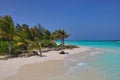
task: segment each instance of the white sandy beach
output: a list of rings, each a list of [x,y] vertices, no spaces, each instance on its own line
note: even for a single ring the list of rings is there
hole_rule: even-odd
[[[23,58],[16,58],[5,60],[0,60],[0,80],[3,80],[8,77],[16,74],[19,68],[23,66],[23,65],[35,63],[41,63],[46,61],[55,60],[63,60],[66,56],[82,52],[86,52],[84,51],[89,50],[91,49],[84,47],[79,47],[81,48],[70,49],[72,50],[67,49],[64,51],[70,54],[60,55],[58,51],[50,51],[42,54],[46,56],[47,57],[32,56],[33,57]]]

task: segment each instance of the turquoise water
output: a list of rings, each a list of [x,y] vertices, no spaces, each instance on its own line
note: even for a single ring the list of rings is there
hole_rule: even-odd
[[[87,65],[92,68],[97,70],[106,77],[108,77],[108,79],[101,79],[104,80],[120,80],[120,41],[68,41],[64,43],[69,44],[71,44],[79,46],[84,46],[103,49],[106,51],[102,52],[102,54],[96,54],[94,57],[96,58],[92,61],[88,62],[86,62],[86,66]],[[82,71],[77,67],[76,69],[78,69],[75,71],[80,71],[78,72]],[[77,63],[81,65],[81,61],[80,63]],[[74,58],[74,60],[76,59],[78,58]],[[79,68],[81,68],[80,66]],[[82,70],[84,70],[83,68]],[[83,62],[82,63],[83,65]]]

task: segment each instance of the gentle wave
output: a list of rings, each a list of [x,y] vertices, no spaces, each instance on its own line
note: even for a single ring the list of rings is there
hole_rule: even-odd
[[[85,52],[82,52],[78,54],[74,54],[66,57],[64,61],[64,65],[68,67],[71,67],[76,65],[81,62],[85,62],[93,60],[95,55],[103,52],[103,50],[101,49],[95,48],[91,48]]]
[[[66,42],[67,44],[71,44],[75,45],[73,44],[80,46],[84,46],[93,47],[93,49],[89,51],[84,53],[82,54],[78,54],[70,56],[65,59],[65,63],[68,67],[69,65],[69,71],[66,73],[72,76],[73,75],[77,75],[79,76],[87,70],[91,69],[96,70],[102,74],[102,79],[100,78],[94,79],[96,80],[120,80],[120,63],[119,65],[120,57],[120,41],[106,41],[96,42],[98,41],[94,42],[88,41],[89,42],[85,41],[87,42],[75,41],[77,42]],[[99,54],[99,53],[103,53],[104,54]],[[99,49],[100,47],[101,49],[100,51]],[[93,54],[91,55],[87,55],[89,54]],[[85,80],[83,79],[82,79],[81,80]],[[84,54],[86,53],[88,54]],[[79,80],[81,79],[77,79]],[[98,48],[98,51],[97,49]],[[107,79],[106,78],[107,76]]]
[[[69,69],[66,74],[66,75],[70,75],[69,76],[71,75],[74,76],[78,76],[84,72],[84,71],[88,69],[87,66],[87,64],[82,62],[81,62],[76,65],[70,68]]]

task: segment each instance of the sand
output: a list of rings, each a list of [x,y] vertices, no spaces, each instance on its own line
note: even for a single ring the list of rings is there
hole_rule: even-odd
[[[51,61],[47,61],[43,63],[38,64],[40,63],[31,64],[23,66],[19,69],[17,74],[13,76],[7,78],[6,80],[49,80],[51,77],[51,80],[54,76],[55,77],[59,75],[63,75],[67,70],[68,69],[63,66],[63,61],[55,60]]]
[[[72,75],[68,76],[70,75],[66,75],[66,74],[68,70],[68,68],[62,65],[65,65],[63,64],[63,60],[53,60],[51,61],[47,61],[43,63],[38,64],[40,63],[38,63],[26,65],[21,67],[18,71],[18,73],[13,76],[7,78],[4,80],[103,80],[102,77],[102,75],[94,70],[90,69],[92,70],[87,70],[83,72],[80,76]]]
[[[16,58],[5,60],[0,60],[0,80],[40,80],[40,78],[43,78],[42,80],[43,80],[45,79],[46,80],[45,76],[46,78],[46,76],[48,72],[52,73],[49,75],[49,73],[47,78],[50,78],[48,77],[54,75],[57,73],[52,71],[56,71],[60,73],[59,75],[59,77],[62,72],[62,74],[66,72],[63,72],[67,70],[68,69],[60,67],[56,68],[53,68],[53,66],[61,66],[59,65],[63,64],[64,59],[65,57],[70,55],[79,53],[87,51],[91,50],[89,49],[91,48],[83,47],[79,47],[81,48],[70,49],[72,50],[67,49],[64,51],[70,54],[61,55],[60,56],[59,51],[50,51],[42,54],[46,56],[46,57],[33,56],[28,58]],[[43,64],[44,64],[43,62],[50,61],[52,60],[56,60],[54,61],[56,62],[52,61],[54,63],[48,62],[50,63],[46,62],[44,66]],[[37,68],[33,66],[32,65],[38,66],[37,67]],[[42,64],[43,66],[40,67],[41,63]],[[55,61],[57,60],[62,60],[60,61]],[[20,76],[24,76],[22,77],[20,79]],[[39,72],[43,72],[41,74]],[[36,79],[33,78],[37,77],[36,78]],[[51,64],[51,69],[50,67]],[[55,70],[58,69],[60,70]],[[41,75],[41,77],[39,76]],[[53,72],[50,72],[51,71]]]

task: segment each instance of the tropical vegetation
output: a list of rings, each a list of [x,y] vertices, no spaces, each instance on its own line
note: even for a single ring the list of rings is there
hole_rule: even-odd
[[[61,50],[60,54],[65,54],[64,50],[63,52],[64,46],[64,39],[68,37],[69,36],[71,35],[69,34],[68,34],[63,30],[55,30],[57,31],[53,32],[53,34],[56,40],[57,39],[61,41]]]
[[[17,24],[15,26],[15,24],[11,16],[9,15],[5,15],[7,16],[0,17],[0,54],[8,54],[12,56],[14,55],[15,56],[26,52],[27,54],[30,50],[31,51],[37,50],[37,54],[40,56],[44,56],[42,54],[42,48],[46,48],[44,47],[51,48],[58,48],[57,43],[56,45],[56,40],[60,40],[61,42],[61,46],[60,44],[61,49],[61,53],[64,53],[63,48],[64,50],[64,39],[70,36],[70,34],[68,34],[63,30],[56,30],[52,32],[51,32],[47,29],[46,29],[39,24],[35,25],[36,26],[30,27],[30,26],[26,24],[21,24],[23,25]]]

